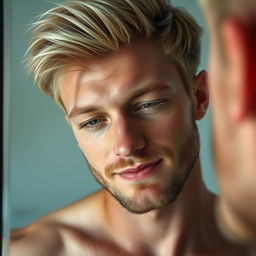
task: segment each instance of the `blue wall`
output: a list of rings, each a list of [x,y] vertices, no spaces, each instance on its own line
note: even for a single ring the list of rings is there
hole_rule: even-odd
[[[11,227],[17,227],[22,226],[51,211],[73,201],[78,199],[99,188],[99,185],[95,182],[86,166],[85,161],[77,146],[70,129],[65,120],[62,112],[51,99],[41,94],[38,89],[33,83],[32,77],[27,74],[22,61],[23,56],[26,50],[29,34],[27,25],[34,21],[35,17],[52,6],[48,1],[40,0],[12,0],[11,19],[11,40],[9,46],[11,50],[11,86],[10,135],[11,207]],[[212,191],[216,191],[209,150],[209,113],[199,124],[201,139],[201,153],[203,176],[207,187]],[[175,0],[174,5],[184,6],[197,20],[205,28],[201,12],[197,5],[195,0]],[[206,32],[203,37],[203,45],[200,69],[206,68],[208,37]]]

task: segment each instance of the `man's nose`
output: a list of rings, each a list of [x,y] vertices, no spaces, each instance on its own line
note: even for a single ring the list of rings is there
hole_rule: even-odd
[[[120,117],[113,126],[114,127],[113,140],[113,150],[115,155],[125,157],[129,157],[138,153],[145,148],[146,144],[146,141],[144,136],[143,135],[143,130],[141,126],[136,123],[136,121],[128,118]]]

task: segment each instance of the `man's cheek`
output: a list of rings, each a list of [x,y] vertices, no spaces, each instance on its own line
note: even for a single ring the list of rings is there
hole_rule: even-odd
[[[184,129],[184,120],[181,119],[183,118],[176,116],[171,116],[168,118],[166,118],[163,120],[157,125],[152,126],[151,128],[151,132],[152,138],[157,138],[160,140],[175,139],[178,135],[183,133]]]
[[[104,164],[107,160],[109,156],[110,152],[110,145],[109,143],[105,143],[102,141],[97,141],[87,140],[80,143],[80,149],[83,151],[84,155],[91,164],[95,163]]]

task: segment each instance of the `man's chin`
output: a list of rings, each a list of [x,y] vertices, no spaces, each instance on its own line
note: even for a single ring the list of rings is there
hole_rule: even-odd
[[[163,204],[158,202],[159,203],[153,202],[142,202],[140,203],[135,200],[123,200],[125,199],[120,200],[120,198],[116,198],[119,203],[128,211],[135,214],[144,214],[154,210],[161,209],[165,206]]]
[[[173,190],[171,191],[167,190],[164,192],[160,192],[156,190],[158,189],[150,188],[146,189],[137,191],[131,196],[129,197],[126,195],[122,194],[118,192],[111,193],[114,198],[127,210],[132,213],[139,214],[144,214],[149,212],[153,210],[156,210],[164,208],[174,202],[180,192],[182,188],[180,187]]]

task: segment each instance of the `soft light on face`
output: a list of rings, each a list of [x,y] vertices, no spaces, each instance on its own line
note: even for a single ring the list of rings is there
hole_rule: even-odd
[[[67,118],[70,123],[80,148],[87,160],[91,170],[97,181],[101,184],[125,207],[132,212],[141,213],[167,205],[175,199],[182,187],[185,180],[198,157],[198,135],[196,126],[193,120],[191,102],[176,66],[168,59],[163,57],[159,47],[156,43],[141,41],[122,49],[118,52],[97,58],[85,66],[82,62],[76,66],[69,67],[63,74],[60,84],[60,93],[67,112]]]

